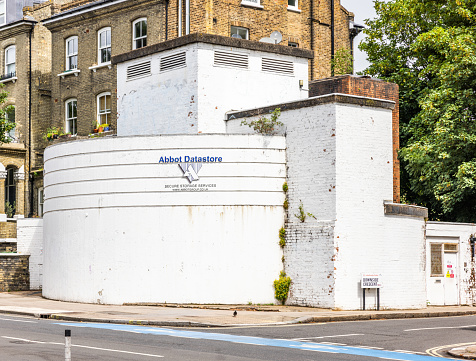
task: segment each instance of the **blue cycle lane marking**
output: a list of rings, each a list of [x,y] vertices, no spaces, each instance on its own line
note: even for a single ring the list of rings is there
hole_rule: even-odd
[[[216,333],[210,333],[162,328],[154,328],[142,326],[130,325],[83,323],[79,324],[71,323],[55,323],[58,325],[70,327],[90,328],[129,332],[154,335],[196,339],[218,341],[262,346],[277,347],[318,352],[344,354],[407,361],[441,361],[441,358],[436,357],[372,349],[368,349],[348,346],[337,346],[325,344],[305,342],[297,342],[292,340],[276,339],[272,339]]]

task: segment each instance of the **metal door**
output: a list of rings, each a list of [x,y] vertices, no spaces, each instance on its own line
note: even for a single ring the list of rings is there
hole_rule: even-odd
[[[459,305],[458,288],[458,272],[457,257],[458,253],[452,252],[444,252],[444,278],[443,282],[444,286],[444,305]]]

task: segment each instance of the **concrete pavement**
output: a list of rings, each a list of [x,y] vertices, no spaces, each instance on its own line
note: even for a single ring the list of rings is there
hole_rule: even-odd
[[[0,313],[33,316],[39,318],[48,318],[84,322],[91,322],[186,327],[226,327],[252,325],[277,325],[318,322],[353,321],[360,320],[458,316],[476,314],[476,307],[462,306],[430,307],[418,310],[344,311],[303,307],[263,305],[152,305],[124,305],[120,306],[110,305],[88,304],[55,301],[42,298],[41,292],[36,291],[0,293]],[[233,317],[233,310],[237,310],[237,316]]]

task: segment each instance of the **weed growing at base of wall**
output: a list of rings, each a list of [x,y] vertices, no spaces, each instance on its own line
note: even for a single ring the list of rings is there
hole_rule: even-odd
[[[288,295],[291,282],[291,278],[286,276],[286,272],[282,271],[280,273],[279,279],[274,281],[275,297],[278,300],[284,305]]]
[[[269,119],[264,116],[259,116],[258,120],[255,120],[248,123],[245,119],[241,122],[241,126],[246,125],[253,129],[257,133],[265,135],[271,135],[276,132],[276,128],[284,125],[282,122],[278,121],[278,119],[281,113],[280,108],[276,108],[271,114],[271,118]]]
[[[288,186],[287,182],[285,182],[282,187],[283,190],[286,194],[288,190]]]

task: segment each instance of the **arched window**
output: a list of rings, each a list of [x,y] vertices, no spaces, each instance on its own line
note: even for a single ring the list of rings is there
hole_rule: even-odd
[[[5,118],[7,121],[15,124],[15,105],[14,107],[13,105],[8,107],[5,113]],[[15,127],[14,127],[8,132],[7,137],[12,142],[16,140],[15,135]]]
[[[133,49],[136,49],[141,48],[147,46],[147,19],[145,18],[140,18],[133,22]]]
[[[110,125],[111,115],[111,93],[109,92],[104,92],[106,93],[102,93],[97,96],[97,114],[98,124],[101,125],[106,124]]]
[[[101,29],[98,33],[98,65],[111,62],[111,27]]]
[[[16,51],[15,45],[14,45],[7,47],[5,50],[5,77],[8,78],[15,77],[16,75],[16,56],[15,49]]]
[[[74,36],[67,39],[66,40],[66,70],[72,70],[77,69],[78,65],[78,36]]]
[[[65,129],[66,133],[71,133],[71,135],[76,135],[77,133],[77,99],[71,99],[65,102]]]

